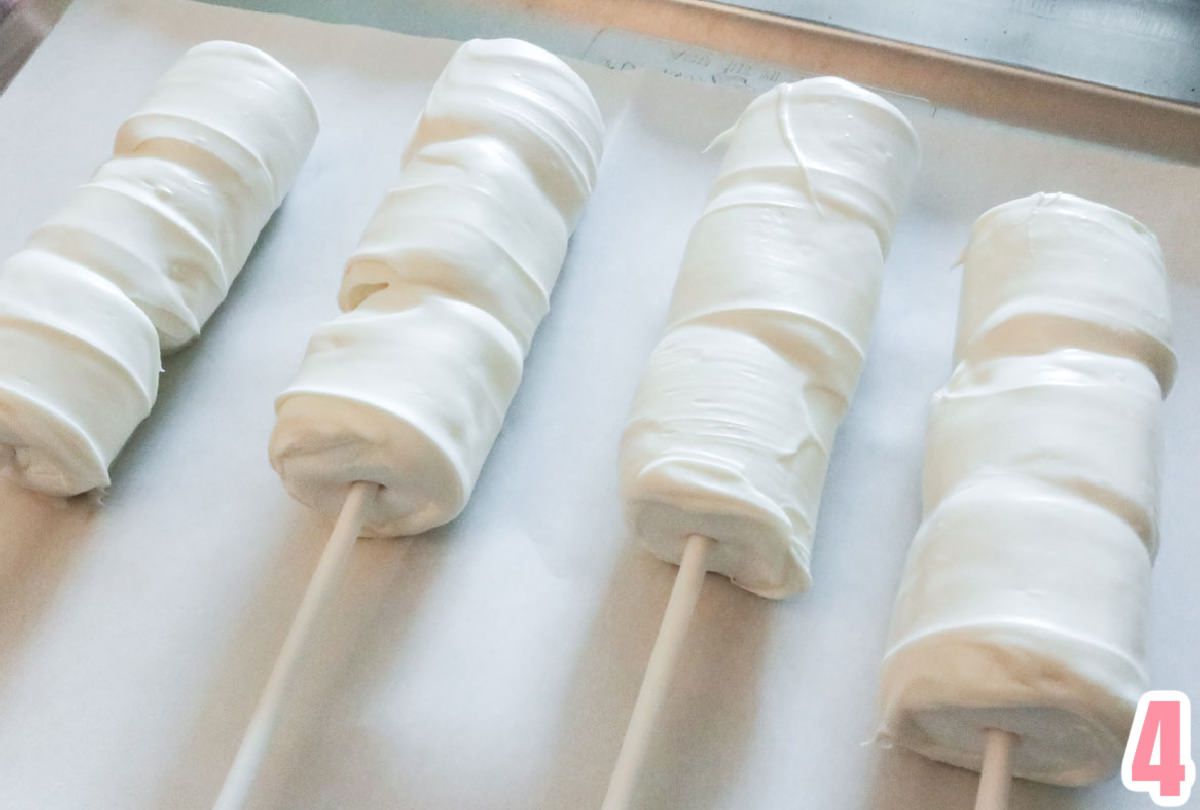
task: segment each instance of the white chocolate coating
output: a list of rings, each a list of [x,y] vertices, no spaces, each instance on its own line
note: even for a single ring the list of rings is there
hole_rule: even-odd
[[[156,396],[160,356],[191,341],[224,298],[260,232],[293,181],[316,136],[317,122],[311,99],[297,78],[267,55],[248,45],[217,41],[192,47],[159,81],[141,107],[119,128],[114,155],[30,237],[28,245],[0,267],[0,462],[25,486],[52,495],[70,496],[109,485],[107,469],[139,422],[147,416]]]
[[[729,145],[705,211],[691,233],[671,303],[667,333],[649,358],[621,446],[621,482],[627,520],[633,532],[659,557],[678,564],[687,537],[694,532],[717,540],[707,566],[763,597],[784,598],[807,588],[814,530],[830,450],[857,383],[877,306],[887,245],[919,160],[917,137],[906,118],[885,100],[842,79],[818,78],[780,86],[754,100],[728,135]]]
[[[1156,534],[1162,399],[1173,376],[1166,274],[1156,242],[1143,226],[1118,211],[1065,194],[1039,194],[995,208],[976,221],[965,256],[956,371],[932,402],[926,448],[925,517],[911,548],[898,594],[882,676],[882,737],[938,760],[979,769],[986,728],[999,728],[1019,735],[1011,760],[1015,776],[1058,784],[1081,785],[1105,778],[1119,766],[1138,698],[1145,689],[1144,628]]]
[[[271,461],[292,497],[323,512],[336,514],[352,481],[369,480],[382,485],[365,518],[364,534],[379,536],[412,535],[443,525],[464,508],[519,384],[526,352],[544,314],[566,251],[568,237],[594,184],[604,131],[600,113],[585,83],[561,61],[539,48],[517,40],[473,41],[460,46],[435,84],[403,158],[401,178],[382,201],[346,267],[338,301],[345,313],[316,330],[296,379],[276,400],[277,421],[270,445]]]
[[[242,215],[260,220],[259,229],[283,199],[311,149],[317,133],[317,115],[309,93],[296,76],[263,51],[245,44],[225,41],[210,41],[193,47],[161,77],[142,104],[118,129],[114,153],[117,157],[158,156],[193,169],[211,183],[210,193],[219,195]],[[224,223],[231,233],[258,232],[237,216]],[[239,264],[228,269],[236,274]]]
[[[193,47],[159,80],[147,98],[120,127],[112,159],[69,202],[64,215],[71,216],[90,194],[96,201],[71,237],[84,233],[90,241],[115,243],[128,254],[149,259],[153,266],[124,288],[137,303],[143,289],[166,279],[184,305],[165,309],[143,307],[158,326],[165,352],[190,342],[226,295],[260,233],[294,181],[315,140],[318,128],[316,112],[306,88],[292,73],[258,48],[234,42],[212,41]],[[115,273],[103,259],[105,250],[97,249],[97,272]],[[177,323],[186,327],[172,332]]]
[[[1040,193],[992,208],[976,221],[964,262],[971,262],[964,278],[956,343],[956,363],[1008,355],[1033,355],[1064,347],[1078,347],[1141,361],[1155,374],[1165,395],[1171,388],[1177,365],[1170,343],[1170,303],[1166,272],[1157,239],[1144,225],[1120,211],[1064,193]]]
[[[26,248],[9,258],[0,269],[0,462],[22,486],[51,495],[66,497],[109,485],[108,467],[136,425],[149,414],[157,393],[160,358],[158,339],[152,323],[116,285],[82,265],[47,252]]]

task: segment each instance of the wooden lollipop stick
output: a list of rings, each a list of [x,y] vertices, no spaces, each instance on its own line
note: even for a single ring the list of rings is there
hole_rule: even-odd
[[[263,693],[248,726],[213,810],[241,810],[269,746],[270,739],[279,717],[281,705],[287,693],[309,636],[322,609],[334,592],[343,572],[351,550],[360,532],[367,507],[378,491],[378,483],[358,481],[351,485],[331,535],[326,545],[272,670]]]
[[[700,535],[691,535],[688,539],[660,628],[609,784],[602,810],[626,810],[629,805],[635,781],[645,756],[650,736],[666,696],[704,580],[708,555],[714,543],[711,539]]]
[[[975,806],[975,810],[1007,810],[1008,806],[1011,780],[1011,768],[1010,753],[1016,737],[1012,734],[998,729],[990,729],[987,733],[984,755]]]

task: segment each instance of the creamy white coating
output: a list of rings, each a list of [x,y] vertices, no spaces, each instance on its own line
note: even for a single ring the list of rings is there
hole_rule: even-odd
[[[1078,349],[1059,349],[1037,356],[1001,356],[984,362],[959,364],[947,385],[935,395],[929,414],[923,500],[929,512],[962,482],[1017,470],[1081,499],[1088,500],[1124,519],[1153,556],[1157,545],[1158,484],[1161,449],[1161,388],[1152,373],[1139,361]]]
[[[109,485],[107,469],[136,425],[149,414],[157,393],[160,358],[158,339],[152,323],[116,285],[82,265],[48,252],[26,247],[0,265],[0,463],[24,487],[55,496],[70,496]]]
[[[965,255],[956,369],[931,406],[926,448],[925,517],[909,552],[898,595],[881,679],[882,738],[951,764],[979,769],[986,729],[1000,728],[1018,735],[1012,765],[1015,776],[1075,786],[1101,780],[1118,768],[1138,698],[1147,685],[1143,634],[1156,535],[1162,400],[1173,376],[1166,272],[1152,234],[1126,215],[1067,194],[1039,194],[1000,206],[977,219]]]
[[[1165,395],[1171,389],[1177,365],[1171,345],[1169,286],[1161,251],[1155,236],[1141,223],[1120,211],[1065,193],[1040,193],[999,205],[979,217],[973,227],[968,248],[963,258],[971,270],[964,275],[955,350],[956,364],[977,357],[1038,354],[1060,347],[1078,347],[1141,361],[1155,374]]]
[[[259,234],[294,181],[315,140],[319,124],[308,89],[293,74],[261,50],[238,42],[212,41],[194,47],[158,80],[148,97],[118,130],[113,159],[67,203],[69,213],[89,195],[96,201],[75,232],[86,232],[91,239],[112,241],[129,253],[146,255],[156,262],[150,269],[177,289],[185,307],[170,311],[170,316],[189,327],[180,333],[168,331],[169,320],[156,319],[165,352],[194,340],[204,322],[220,303],[245,262]],[[148,272],[125,289],[138,289],[151,283]],[[154,320],[158,311],[146,311]]]
[[[190,342],[223,299],[261,231],[298,172],[316,136],[317,118],[306,89],[291,72],[254,47],[218,40],[193,47],[166,73],[119,131],[113,156],[31,235],[27,246],[0,266],[0,462],[24,486],[53,495],[71,496],[109,485],[107,469],[139,422],[147,416],[156,396],[160,354]]]
[[[211,41],[194,46],[161,77],[148,96],[118,129],[114,150],[116,157],[156,155],[191,168],[215,186],[211,192],[240,198],[242,205],[235,208],[248,217],[257,214],[264,222],[284,198],[311,148],[318,130],[317,113],[307,89],[294,74],[262,50],[239,42]],[[237,227],[248,227],[239,219]]]
[[[621,485],[628,525],[655,555],[678,564],[688,535],[698,533],[717,540],[707,566],[763,597],[784,598],[809,587],[813,536],[825,473],[834,437],[856,387],[877,306],[888,242],[920,159],[917,136],[904,116],[885,100],[842,79],[820,78],[782,85],[754,100],[725,138],[729,144],[705,210],[690,235],[670,307],[667,333],[648,359],[621,446]]]
[[[400,180],[385,196],[348,261],[338,300],[344,314],[316,329],[296,378],[276,401],[277,420],[270,444],[271,461],[292,497],[326,513],[337,513],[349,484],[362,479],[382,485],[368,509],[363,533],[378,536],[414,535],[452,520],[466,504],[520,381],[525,354],[544,314],[565,255],[568,237],[594,185],[604,126],[588,86],[560,60],[537,47],[517,40],[473,40],[459,47],[436,82],[403,156]]]

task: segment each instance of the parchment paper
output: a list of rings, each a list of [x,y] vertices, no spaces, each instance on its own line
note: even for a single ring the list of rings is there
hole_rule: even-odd
[[[455,44],[170,0],[79,0],[0,100],[0,255],[8,255],[108,155],[115,130],[160,73],[192,43],[221,36],[259,44],[297,72],[314,93],[323,127],[313,154],[230,295],[197,345],[167,360],[159,404],[117,462],[104,508],[46,500],[0,486],[0,807],[20,810],[210,808],[330,526],[286,497],[265,456],[274,396],[293,374],[312,328],[333,315],[342,264],[398,168],[399,154],[433,80]],[[620,522],[614,469],[618,438],[642,363],[657,339],[686,235],[702,204],[719,155],[701,150],[746,105],[748,94],[650,74],[583,67],[611,121],[601,177],[528,362],[524,382],[468,511],[450,526],[417,539],[360,542],[338,598],[321,626],[254,796],[253,807],[454,810],[594,808],[599,805],[675,570],[632,545]],[[928,397],[947,375],[958,287],[954,264],[973,218],[993,204],[1040,189],[1072,191],[1130,211],[1159,233],[1174,275],[1180,379],[1169,403],[1162,551],[1157,564],[1151,633],[1154,686],[1200,692],[1200,645],[1196,644],[1200,454],[1200,171],[992,124],[902,99],[924,140],[925,166],[895,239],[874,341],[857,399],[839,438],[825,493],[812,592],[785,603],[764,602],[711,575],[638,794],[639,807],[660,810],[813,808],[954,809],[970,807],[976,775],[874,747],[876,675],[903,555],[918,522],[921,445]],[[1114,782],[1080,792],[1019,783],[1011,806],[1021,808],[1145,808],[1150,803]]]

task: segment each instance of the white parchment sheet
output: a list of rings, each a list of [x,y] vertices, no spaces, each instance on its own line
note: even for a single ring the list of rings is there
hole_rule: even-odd
[[[342,264],[397,170],[402,145],[453,43],[170,0],[79,0],[0,100],[0,254],[7,255],[108,155],[115,130],[161,72],[194,42],[220,37],[259,44],[297,72],[313,92],[323,125],[314,152],[225,304],[196,345],[167,360],[159,403],[117,462],[105,508],[40,499],[0,485],[0,808],[10,810],[199,810],[210,807],[330,526],[287,497],[265,458],[274,396],[293,374],[312,328],[333,315]],[[600,180],[528,362],[525,379],[469,509],[450,526],[416,540],[360,542],[335,606],[321,625],[254,797],[255,809],[553,810],[598,807],[675,571],[632,545],[620,521],[615,468],[618,439],[642,363],[657,339],[686,235],[701,207],[719,155],[701,150],[749,101],[744,94],[652,75],[584,68],[611,121]],[[1073,191],[1130,211],[1159,233],[1174,275],[1180,378],[1169,405],[1162,550],[1156,572],[1151,634],[1154,684],[1200,694],[1200,644],[1196,643],[1200,565],[1200,170],[986,123],[919,103],[906,103],[924,142],[925,164],[893,245],[875,338],[857,399],[840,435],[826,488],[811,592],[784,604],[763,601],[710,576],[637,799],[646,810],[876,810],[957,810],[971,806],[975,775],[863,744],[874,735],[876,674],[903,554],[917,525],[922,434],[928,397],[947,375],[959,278],[953,266],[974,217],[993,204],[1040,189]],[[1079,792],[1018,783],[1012,808],[1146,808],[1149,800],[1113,783]]]

